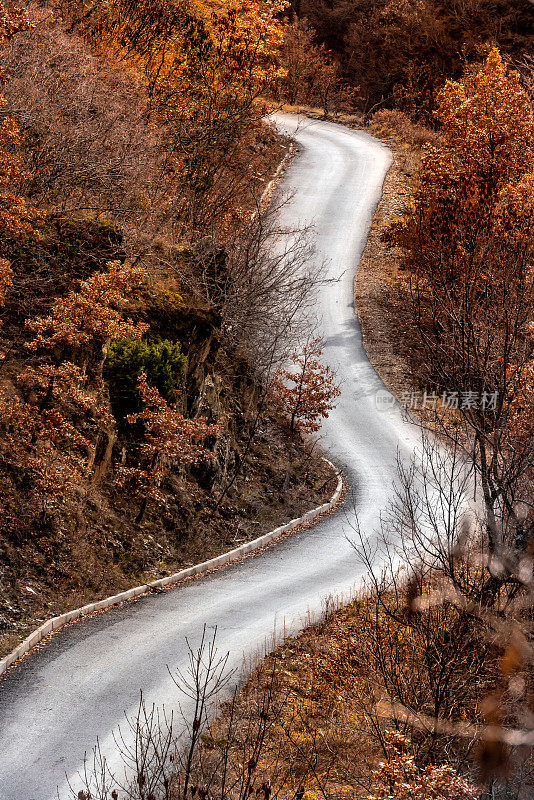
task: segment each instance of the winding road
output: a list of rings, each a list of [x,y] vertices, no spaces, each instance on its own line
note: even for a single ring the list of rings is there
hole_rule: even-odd
[[[367,360],[353,306],[352,282],[391,158],[388,150],[368,135],[328,123],[277,114],[277,127],[295,138],[299,149],[285,176],[281,191],[292,191],[292,200],[281,211],[284,226],[312,225],[317,258],[325,260],[327,276],[339,279],[321,290],[316,303],[318,325],[325,339],[324,358],[337,372],[342,392],[336,408],[323,427],[323,446],[332,461],[342,468],[355,497],[340,514],[324,519],[314,530],[298,533],[254,557],[164,593],[154,594],[65,628],[0,681],[0,800],[52,800],[67,775],[74,776],[98,737],[104,750],[111,748],[113,730],[136,708],[141,687],[147,700],[172,707],[176,694],[166,667],[186,667],[186,635],[193,644],[199,640],[204,623],[218,627],[218,647],[229,651],[231,663],[241,668],[244,658],[258,653],[276,630],[295,631],[305,624],[308,612],[316,613],[327,595],[348,594],[361,576],[361,568],[347,539],[347,519],[357,511],[362,532],[372,537],[394,481],[397,452],[407,459],[417,445],[417,431],[405,423],[395,403],[379,411],[375,398],[385,388]]]

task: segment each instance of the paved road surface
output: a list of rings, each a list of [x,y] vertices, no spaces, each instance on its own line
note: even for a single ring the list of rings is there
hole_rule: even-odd
[[[64,629],[43,649],[31,655],[0,684],[0,800],[51,800],[66,774],[73,776],[98,736],[106,749],[113,730],[136,705],[141,687],[147,699],[172,705],[174,696],[166,666],[185,665],[185,635],[197,642],[204,623],[218,626],[219,648],[230,651],[233,664],[241,665],[243,656],[258,652],[275,628],[294,630],[305,623],[306,612],[320,610],[322,599],[331,594],[348,593],[361,574],[355,555],[346,539],[346,515],[354,514],[352,503],[343,512],[322,522],[315,530],[297,534],[259,556],[171,591],[157,594]],[[283,188],[295,193],[282,215],[285,225],[313,223],[318,258],[327,260],[326,272],[340,280],[323,289],[317,300],[317,314],[325,340],[324,355],[341,380],[342,396],[323,429],[325,447],[334,463],[342,467],[354,492],[362,530],[371,536],[394,479],[397,449],[407,457],[416,445],[416,432],[403,422],[398,408],[377,412],[375,397],[384,387],[366,358],[352,304],[352,282],[391,156],[385,147],[367,135],[324,122],[298,121],[294,116],[278,116],[278,126],[296,137],[299,150],[284,179]]]

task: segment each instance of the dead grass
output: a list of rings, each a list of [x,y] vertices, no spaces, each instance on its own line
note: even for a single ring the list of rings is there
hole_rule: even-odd
[[[276,779],[283,775],[287,778],[277,797],[287,800],[300,796],[305,800],[317,800],[321,798],[363,798],[367,796],[371,775],[382,753],[375,740],[365,733],[365,717],[348,699],[353,692],[363,691],[362,675],[355,660],[340,662],[354,636],[358,636],[359,622],[358,602],[305,630],[298,636],[285,642],[256,669],[237,699],[236,718],[246,724],[254,714],[261,697],[272,685],[275,698],[273,718],[262,755],[257,766],[258,782],[271,781],[276,786]],[[225,712],[212,727],[209,735],[215,740],[224,735]]]
[[[320,798],[367,798],[371,787],[373,773],[385,753],[381,743],[387,729],[396,727],[391,718],[375,713],[383,690],[379,674],[374,672],[373,642],[380,638],[386,643],[393,634],[406,643],[405,647],[412,651],[409,622],[400,620],[394,622],[382,612],[375,596],[363,596],[346,607],[334,611],[279,647],[254,672],[237,699],[237,719],[249,720],[275,674],[276,709],[262,758],[257,766],[262,780],[273,779],[274,764],[277,776],[288,774],[290,778],[278,797],[289,800],[304,788],[303,800],[316,800]],[[418,736],[401,725],[402,732],[414,735],[414,750],[422,763],[451,761],[465,765],[464,755],[448,742],[438,743],[431,754]],[[464,710],[466,716],[474,714],[482,679],[480,675],[473,683],[473,690]],[[222,736],[226,718],[224,712],[210,733],[214,740]],[[419,685],[416,689],[422,696],[431,691],[429,686]],[[415,651],[423,664],[426,655],[415,646]],[[415,664],[413,652],[408,660]]]

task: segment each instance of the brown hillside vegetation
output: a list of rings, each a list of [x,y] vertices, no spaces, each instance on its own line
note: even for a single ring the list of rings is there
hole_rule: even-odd
[[[316,31],[319,42],[324,43],[337,57],[345,82],[359,87],[360,109],[369,116],[380,108],[396,108],[432,124],[435,92],[447,78],[460,78],[465,63],[482,59],[493,45],[497,45],[508,58],[521,62],[531,50],[534,39],[534,8],[530,0],[474,0],[458,3],[448,3],[441,0],[338,0],[294,0],[292,6],[299,16],[306,19]]]
[[[280,788],[280,797],[293,797],[302,786],[305,798],[327,797],[368,798],[381,785],[376,772],[379,763],[392,754],[387,731],[398,727],[401,734],[408,737],[402,750],[411,754],[423,770],[433,764],[446,762],[463,771],[469,759],[469,744],[444,736],[433,736],[427,731],[414,732],[412,726],[390,718],[380,705],[381,700],[401,701],[432,717],[438,703],[450,720],[476,720],[480,692],[491,685],[490,669],[481,672],[477,667],[484,659],[484,645],[464,632],[465,650],[458,640],[452,641],[449,633],[461,630],[462,622],[453,610],[437,612],[419,620],[409,618],[393,597],[383,597],[383,603],[371,598],[362,599],[339,611],[327,611],[325,618],[279,648],[252,677],[238,701],[236,716],[248,717],[274,681],[275,702],[263,757],[258,760],[258,783],[271,778],[274,793]],[[224,723],[220,723],[208,734],[216,740],[224,736]],[[384,794],[398,799],[410,796],[408,787],[404,787],[404,794]],[[463,800],[471,796],[467,790],[451,796]],[[429,792],[425,799],[450,795]],[[431,647],[437,660],[429,658]],[[286,784],[281,785],[285,775],[290,776]],[[277,754],[274,771],[272,760]]]
[[[532,353],[532,194],[530,189],[532,163],[532,107],[515,74],[507,70],[498,53],[493,50],[483,67],[467,71],[464,82],[448,84],[439,97],[442,137],[422,152],[406,153],[401,140],[409,141],[407,124],[394,113],[384,112],[376,116],[396,143],[394,168],[387,180],[385,194],[355,284],[367,349],[387,384],[409,409],[432,425],[461,458],[478,466],[476,476],[482,485],[485,510],[480,513],[481,545],[507,564],[497,576],[486,557],[489,571],[482,570],[483,590],[472,610],[492,616],[504,596],[510,598],[528,583],[513,577],[523,557],[529,564],[532,556]],[[526,597],[517,605],[517,630],[502,606],[489,628],[512,641],[516,630],[522,641],[517,650],[518,662],[501,676],[501,685],[481,703],[481,716],[497,726],[508,718],[510,696],[503,687],[517,671],[528,681],[532,675],[532,653],[522,636],[532,630],[532,604]],[[483,745],[482,771],[501,761],[502,773],[488,783],[488,796],[530,796],[529,768],[514,763],[520,748],[508,752],[495,742]],[[481,401],[468,408],[466,402],[448,403],[451,391],[464,399],[469,388],[482,392]],[[428,567],[439,549],[421,539],[417,554]],[[526,737],[530,729],[529,710],[518,725]],[[443,398],[421,409],[423,393]],[[411,501],[408,493],[402,501],[408,517]],[[530,710],[532,699],[525,687],[524,702]],[[522,773],[527,784],[520,790],[516,787]],[[491,395],[496,399],[492,408],[483,400]],[[402,349],[398,347],[397,331],[402,331]],[[463,549],[461,532],[454,546]],[[432,224],[443,224],[441,237]],[[399,184],[405,199],[399,203]],[[463,215],[456,224],[454,214]],[[403,487],[410,481],[403,475]]]
[[[298,432],[291,433],[268,397],[268,384],[315,278],[306,266],[308,253],[303,234],[285,252],[271,214],[258,213],[261,193],[289,149],[261,119],[266,106],[258,97],[281,74],[274,57],[282,41],[275,7],[266,2],[263,15],[221,6],[217,21],[200,4],[184,3],[181,13],[167,19],[174,50],[166,73],[152,71],[166,40],[147,24],[148,5],[134,4],[143,28],[130,11],[127,27],[119,31],[116,4],[84,6],[83,26],[78,20],[79,4],[28,4],[30,28],[23,13],[6,18],[2,51],[6,104],[3,128],[1,246],[2,350],[5,354],[0,370],[0,484],[2,500],[0,618],[1,651],[9,650],[38,620],[215,555],[307,511],[331,495],[336,480],[317,456],[308,454]],[[247,77],[233,44],[238,27],[249,59]]]

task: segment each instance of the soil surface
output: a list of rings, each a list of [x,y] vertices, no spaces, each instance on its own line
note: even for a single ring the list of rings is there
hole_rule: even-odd
[[[411,302],[409,274],[404,270],[399,250],[384,242],[383,238],[390,224],[402,214],[415,182],[419,153],[406,149],[392,136],[381,137],[391,150],[394,159],[384,183],[382,198],[374,218],[366,248],[357,270],[354,287],[355,306],[360,322],[365,348],[371,362],[390,391],[401,401],[404,393],[418,390],[416,352],[413,339],[416,334],[411,323],[409,311]]]

